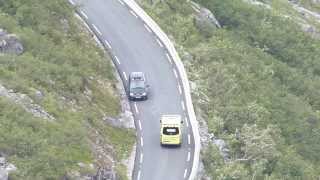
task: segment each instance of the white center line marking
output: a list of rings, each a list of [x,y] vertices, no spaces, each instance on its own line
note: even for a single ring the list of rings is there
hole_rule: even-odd
[[[152,32],[150,28],[145,24],[144,25],[144,26],[147,30],[150,34]]]
[[[185,106],[183,101],[181,101],[181,105],[184,112],[185,109]]]
[[[107,45],[109,49],[113,49],[112,48],[110,44],[106,39],[105,41],[106,46]]]
[[[69,2],[73,5],[75,5],[75,2],[73,0],[69,0]]]
[[[127,76],[125,72],[123,72],[123,75],[126,81],[127,81]]]
[[[163,46],[160,40],[158,39],[156,39],[157,43],[161,46],[159,47],[163,47]]]
[[[191,154],[189,150],[187,158],[188,163],[190,160],[190,156],[191,158],[190,154]]]
[[[173,71],[175,75],[176,78],[178,78],[178,75],[176,70],[174,68]]]
[[[179,93],[182,94],[182,89],[180,84],[178,84]]]
[[[168,53],[166,53],[167,58],[172,65],[172,60]]]
[[[117,0],[121,3],[120,4],[124,5],[124,1],[123,3],[122,0]]]
[[[117,56],[113,56],[115,57],[115,59],[119,65],[121,64]]]
[[[139,17],[131,10],[130,9],[130,13],[137,18]]]
[[[136,103],[134,103],[135,110],[138,115],[139,113],[139,111]]]
[[[187,172],[187,167],[184,172],[184,178],[186,178]]]
[[[189,127],[188,119],[186,118],[185,117],[186,126]]]
[[[87,19],[88,19],[88,17],[84,11],[80,10],[81,15]]]
[[[141,173],[140,169],[137,176],[137,180],[140,180]]]
[[[140,130],[142,130],[142,127],[141,122],[142,121],[138,120]]]
[[[92,25],[96,32],[100,35],[102,35],[102,34],[98,28],[93,24]]]
[[[191,138],[189,133],[188,136],[188,143],[190,146],[190,138]]]
[[[141,135],[141,145],[143,148],[143,137]]]
[[[140,162],[142,165],[143,159],[143,153],[141,153],[140,158]]]

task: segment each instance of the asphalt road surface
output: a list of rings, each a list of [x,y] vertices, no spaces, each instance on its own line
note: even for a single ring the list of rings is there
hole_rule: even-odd
[[[194,144],[192,136],[192,132],[190,124],[186,118],[185,104],[180,80],[176,68],[171,62],[166,50],[163,45],[144,23],[140,20],[138,16],[132,11],[120,0],[73,0],[79,7],[79,13],[105,45],[110,48],[115,60],[114,62],[118,69],[125,86],[127,86],[129,73],[135,71],[141,71],[145,73],[150,89],[149,99],[145,101],[132,102],[131,105],[135,118],[135,123],[137,131],[137,148],[134,172],[132,178],[139,180],[179,180],[188,179],[191,170]],[[180,148],[160,147],[160,116],[163,114],[181,114],[183,118],[184,122],[183,142]]]

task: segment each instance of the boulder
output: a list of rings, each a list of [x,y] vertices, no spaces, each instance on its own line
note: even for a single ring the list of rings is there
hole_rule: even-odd
[[[212,32],[217,28],[221,28],[221,26],[220,24],[215,17],[212,12],[208,9],[201,7],[197,12],[195,16],[195,24],[196,26],[200,31],[203,34],[208,37],[212,36]]]
[[[4,157],[0,157],[0,168],[4,168],[6,164],[6,161]]]
[[[14,165],[7,162],[5,157],[2,156],[0,151],[0,180],[8,180],[9,176],[9,173],[13,171],[16,171],[17,169]]]
[[[197,16],[203,21],[206,21],[219,28],[221,28],[221,26],[217,19],[216,19],[214,15],[209,9],[203,7],[201,8],[200,9],[200,10]]]
[[[40,90],[36,90],[34,93],[35,98],[38,102],[39,101],[43,100],[44,96],[44,93],[41,91]]]
[[[116,172],[111,169],[107,168],[103,169],[99,169],[99,170],[95,178],[97,179],[110,180],[116,180],[118,179],[117,176]]]
[[[230,159],[228,146],[227,148],[227,145],[224,140],[215,138],[212,139],[213,142],[218,148],[220,152],[220,153],[223,157],[225,161],[231,160]]]
[[[16,35],[12,34],[9,34],[4,30],[0,28],[0,53],[9,54],[21,55],[24,51],[24,48],[22,44]]]
[[[8,172],[5,170],[0,168],[0,180],[8,180]]]

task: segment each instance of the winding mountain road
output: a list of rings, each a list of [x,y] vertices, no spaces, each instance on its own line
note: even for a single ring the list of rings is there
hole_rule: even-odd
[[[131,102],[131,107],[134,114],[137,133],[137,146],[135,164],[134,170],[132,178],[136,180],[179,180],[188,179],[191,171],[194,148],[194,144],[191,126],[186,114],[186,106],[183,93],[182,83],[171,58],[161,42],[150,29],[122,0],[73,0],[72,3],[79,5],[79,13],[99,38],[109,49],[112,53],[114,57],[114,62],[121,76],[125,86],[127,86],[129,73],[135,71],[141,71],[145,72],[148,83],[151,87],[148,101]],[[181,114],[184,121],[184,127],[183,142],[181,148],[168,148],[160,146],[160,125],[159,121],[162,114]]]

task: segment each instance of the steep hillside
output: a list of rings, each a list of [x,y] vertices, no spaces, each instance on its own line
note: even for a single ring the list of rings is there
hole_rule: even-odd
[[[303,6],[308,9],[313,10],[319,13],[320,11],[320,1],[318,0],[295,0],[295,2],[297,2]]]
[[[291,6],[287,1],[259,1],[269,6],[253,4],[247,1],[227,0],[197,0],[196,2],[212,11],[222,27],[218,28],[213,23],[213,19],[209,14],[201,15],[204,11],[198,9],[193,5],[184,0],[156,1],[141,0],[140,3],[170,37],[174,41],[187,68],[193,87],[193,98],[199,119],[205,119],[210,133],[214,134],[212,140],[202,153],[202,159],[208,176],[212,179],[317,179],[320,175],[320,144],[320,54],[320,41],[304,30],[295,17],[301,17]],[[217,144],[225,144],[223,148]]]
[[[72,178],[80,176],[92,176],[96,174],[98,169],[111,169],[114,165],[119,173],[125,173],[124,168],[120,161],[128,156],[134,142],[134,134],[133,130],[110,126],[105,120],[109,117],[118,118],[120,113],[120,98],[116,88],[116,80],[110,59],[95,43],[81,23],[74,15],[74,11],[65,0],[0,0],[0,28],[9,33],[15,34],[21,41],[24,47],[24,52],[20,55],[0,53],[0,156],[6,157],[7,161],[15,165],[18,169],[10,174],[10,179],[26,179],[34,180]]]

